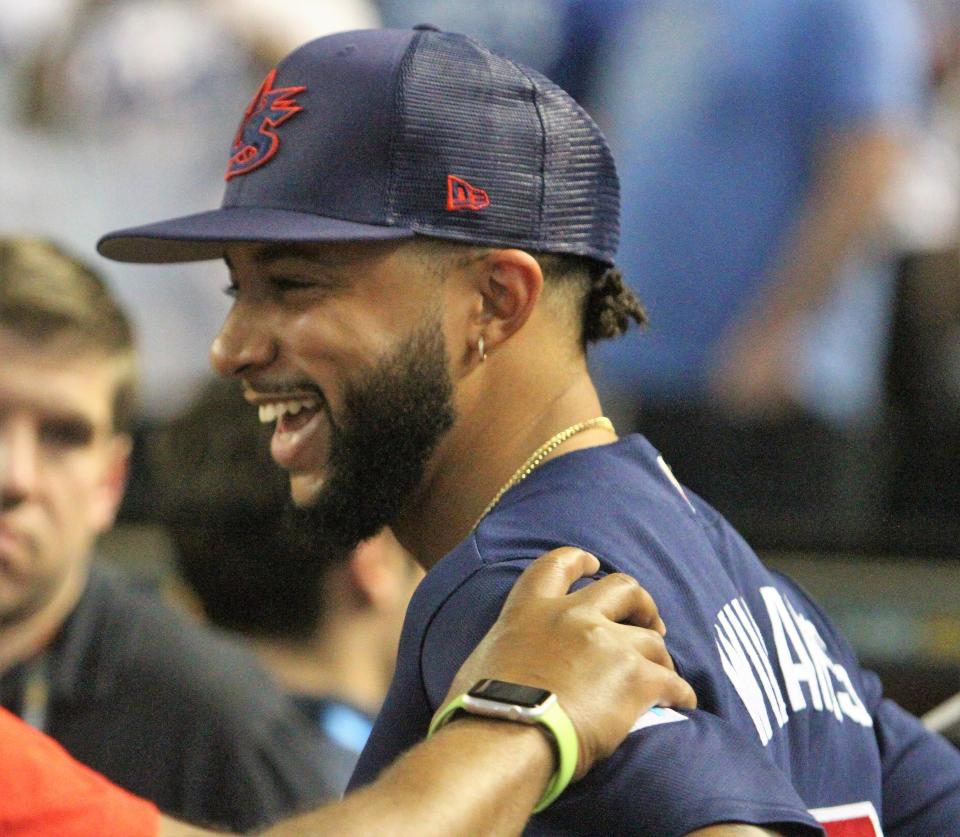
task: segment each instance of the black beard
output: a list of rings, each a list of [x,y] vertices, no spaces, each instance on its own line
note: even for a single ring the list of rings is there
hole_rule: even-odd
[[[290,524],[309,541],[310,554],[344,555],[396,518],[420,486],[427,461],[444,434],[452,427],[455,418],[448,358],[438,317],[430,317],[430,322],[402,343],[396,352],[346,389],[343,414],[336,423],[331,421],[331,445],[328,463],[330,476],[308,507],[288,506]]]

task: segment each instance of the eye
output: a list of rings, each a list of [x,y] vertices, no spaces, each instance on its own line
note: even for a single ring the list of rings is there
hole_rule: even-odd
[[[94,434],[93,427],[84,421],[74,420],[51,420],[41,425],[41,437],[44,442],[54,446],[66,448],[79,448],[87,445],[92,441]]]
[[[270,279],[270,283],[275,290],[283,292],[302,290],[312,288],[316,286],[316,282],[292,276],[277,276]]]

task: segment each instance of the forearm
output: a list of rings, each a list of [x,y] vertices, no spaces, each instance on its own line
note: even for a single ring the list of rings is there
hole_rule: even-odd
[[[526,569],[512,589],[496,623],[458,671],[446,700],[450,700],[484,677],[522,682],[529,678],[556,694],[573,724],[578,736],[578,776],[615,750],[639,715],[656,704],[694,708],[697,701],[690,686],[676,675],[662,640],[665,629],[651,597],[632,579],[615,573],[566,595],[573,582],[600,569],[596,558],[573,548],[561,548],[543,556]],[[499,835],[520,833],[540,799],[556,766],[552,747],[541,727],[470,716],[458,718],[410,750],[372,784],[342,800],[272,827],[266,837],[322,837],[326,835],[386,835],[393,837],[447,837],[452,834]],[[161,837],[198,837],[209,833],[165,818]]]
[[[373,785],[349,795],[341,802],[284,822],[266,832],[267,837],[319,837],[327,834],[396,837],[448,837],[452,834],[491,835],[518,834],[523,828],[554,770],[554,754],[544,734],[538,728],[471,717],[454,721],[429,740],[418,745],[385,771]]]
[[[819,303],[832,287],[840,265],[854,242],[866,232],[876,220],[880,199],[902,154],[902,145],[894,131],[883,128],[866,128],[837,137],[820,154],[816,177],[809,197],[798,215],[773,267],[774,280],[760,301],[760,316],[769,323],[782,324]]]

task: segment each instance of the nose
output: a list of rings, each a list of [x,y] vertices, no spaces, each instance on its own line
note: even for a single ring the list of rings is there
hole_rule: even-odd
[[[35,488],[39,475],[39,453],[36,435],[25,423],[13,421],[0,422],[0,495],[1,507],[5,509],[18,505],[31,495]]]
[[[259,316],[248,306],[242,302],[237,302],[231,309],[219,333],[211,345],[210,354],[211,365],[218,374],[224,377],[239,376],[266,366],[275,358],[276,347],[264,316]]]

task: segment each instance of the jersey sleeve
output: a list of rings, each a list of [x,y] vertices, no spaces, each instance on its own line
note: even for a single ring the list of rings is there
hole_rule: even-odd
[[[118,837],[156,837],[160,827],[159,812],[154,805],[123,790],[75,760],[53,740],[30,727],[5,710],[0,709],[0,809],[0,832],[7,837],[34,837],[53,833],[61,837],[99,837],[108,834]]]
[[[595,833],[626,835],[681,834],[717,822],[743,822],[777,827],[785,834],[822,834],[784,774],[766,757],[761,747],[717,716],[701,711],[670,714],[671,723],[652,724],[631,734],[612,757],[596,765],[585,779],[571,786],[551,808],[531,820],[526,834]],[[422,675],[432,713],[439,706],[458,667],[496,619],[510,588],[523,566],[519,563],[503,562],[480,569],[463,582],[437,610],[425,634],[421,659]]]
[[[954,834],[960,823],[960,751],[939,735],[926,729],[919,720],[890,700],[882,700],[874,715],[874,723],[881,754],[883,773],[883,814],[884,832],[890,837],[925,834]]]

